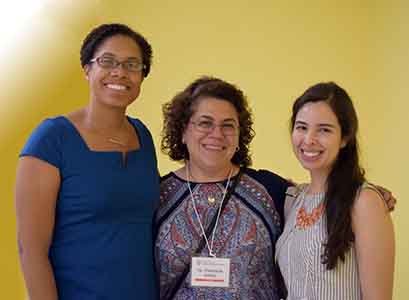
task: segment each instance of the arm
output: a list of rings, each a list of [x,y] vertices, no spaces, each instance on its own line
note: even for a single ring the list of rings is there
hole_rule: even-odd
[[[355,236],[355,246],[357,255],[361,289],[364,300],[392,299],[395,247],[393,226],[391,218],[384,202],[375,191],[368,189],[363,189],[356,200],[352,212],[352,225]]]
[[[17,170],[16,181],[15,199],[17,222],[17,235],[21,265],[30,300],[55,300],[58,298],[54,276],[48,257],[48,253],[54,226],[55,209],[57,196],[60,184],[60,178],[58,169],[52,165],[46,162],[33,157],[22,157],[19,162]]]

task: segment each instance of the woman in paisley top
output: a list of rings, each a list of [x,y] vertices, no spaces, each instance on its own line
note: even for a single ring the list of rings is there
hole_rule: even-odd
[[[160,205],[156,218],[157,229],[155,247],[156,262],[160,281],[160,299],[280,299],[281,294],[280,283],[274,262],[275,243],[282,230],[283,209],[286,190],[290,183],[272,172],[264,170],[256,170],[249,168],[251,161],[249,153],[249,145],[254,135],[252,127],[252,116],[243,92],[233,85],[217,78],[203,77],[193,82],[164,106],[164,124],[162,149],[171,159],[184,163],[181,168],[162,177]],[[210,274],[200,273],[202,269],[193,263],[192,256],[197,256],[204,265],[221,258],[227,261],[227,269],[209,270]],[[227,280],[216,277],[218,272],[227,274]],[[213,230],[205,233],[213,221]]]

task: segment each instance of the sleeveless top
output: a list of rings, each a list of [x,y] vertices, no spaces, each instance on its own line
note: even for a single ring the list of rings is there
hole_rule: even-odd
[[[313,209],[318,207],[324,199],[324,193],[320,193],[311,195],[306,194],[307,185],[302,185],[297,193],[294,187],[290,187],[287,192],[285,225],[284,230],[276,245],[276,260],[282,273],[288,292],[287,300],[358,300],[362,299],[360,288],[357,259],[354,244],[345,255],[345,262],[339,261],[334,269],[330,270],[326,270],[326,265],[322,264],[321,257],[324,252],[324,245],[327,240],[327,231],[325,214],[321,215],[317,222],[311,226],[304,229],[296,227],[297,212],[303,205],[307,213],[311,213]],[[379,193],[372,185],[365,183],[361,188],[369,188],[374,190]],[[297,197],[294,200],[294,191]]]

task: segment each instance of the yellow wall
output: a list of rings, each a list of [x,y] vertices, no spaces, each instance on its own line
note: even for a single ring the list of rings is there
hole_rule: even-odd
[[[404,228],[409,226],[408,219],[403,216],[408,210],[408,191],[403,188],[408,166],[408,125],[403,123],[409,118],[407,99],[409,95],[408,78],[409,47],[407,18],[409,7],[406,1],[332,1],[294,1],[290,2],[264,0],[252,1],[236,0],[180,1],[151,0],[125,1],[79,1],[48,1],[41,11],[37,12],[10,47],[1,51],[0,96],[0,116],[4,124],[0,128],[1,143],[0,218],[0,299],[23,299],[25,294],[17,257],[13,193],[17,156],[32,128],[47,116],[65,113],[87,103],[87,87],[80,69],[78,52],[82,39],[91,27],[103,22],[117,21],[127,23],[147,36],[154,48],[154,62],[152,74],[144,84],[143,93],[130,110],[130,114],[140,116],[149,126],[159,146],[161,104],[199,75],[208,74],[215,75],[236,83],[246,91],[255,114],[257,136],[253,145],[254,167],[273,170],[284,176],[300,180],[307,179],[291,152],[287,128],[292,101],[308,86],[319,81],[334,80],[346,88],[354,99],[360,117],[363,160],[369,179],[389,187],[399,199],[397,211],[393,214],[397,240],[397,256],[394,299],[409,299],[409,288],[403,276],[409,272],[408,243],[404,236]],[[160,170],[164,173],[178,166],[159,154]]]

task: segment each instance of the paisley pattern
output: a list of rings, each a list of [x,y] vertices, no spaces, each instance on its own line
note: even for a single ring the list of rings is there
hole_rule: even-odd
[[[231,259],[230,288],[214,288],[194,287],[190,285],[190,273],[173,299],[279,299],[278,295],[275,272],[274,255],[275,242],[281,232],[281,226],[280,217],[277,212],[275,201],[264,186],[245,172],[242,176],[220,218],[216,229],[213,250],[217,257],[226,257]],[[157,269],[160,277],[160,287],[161,299],[165,299],[176,283],[178,278],[190,261],[192,252],[197,248],[201,238],[201,229],[192,205],[191,197],[185,180],[177,177],[173,172],[163,178],[161,185],[161,204],[156,216],[157,234],[155,245],[155,249]],[[191,183],[192,190],[196,205],[202,224],[206,228],[218,210],[227,181],[213,183]],[[201,256],[208,256],[209,252],[206,245],[201,252]],[[214,197],[214,202],[207,200]]]

